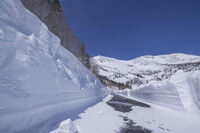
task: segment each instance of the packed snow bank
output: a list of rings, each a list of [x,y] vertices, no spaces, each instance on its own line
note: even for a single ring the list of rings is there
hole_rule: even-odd
[[[96,77],[88,70],[69,52],[60,45],[60,41],[56,36],[49,32],[47,27],[34,15],[24,8],[19,0],[1,0],[0,3],[0,100],[0,132],[40,132],[45,133],[57,127],[54,126],[60,122],[60,121],[69,117],[73,119],[83,110],[85,109],[90,105],[95,103],[107,94],[107,92]]]
[[[123,118],[119,116],[119,115],[123,114],[116,111],[106,103],[111,97],[111,95],[109,95],[101,102],[100,102],[94,106],[91,107],[86,110],[85,111],[84,113],[80,114],[80,119],[75,120],[74,123],[78,128],[78,133],[114,133],[115,129],[117,131],[120,127],[118,126],[123,125]],[[50,133],[60,133],[59,131],[63,130],[59,127],[59,128],[55,130],[52,132]],[[66,131],[62,133],[69,133]],[[76,133],[75,131],[74,133]]]
[[[131,96],[138,99],[144,100],[149,102],[154,103],[171,108],[172,108],[185,111],[189,113],[198,113],[199,115],[200,105],[200,71],[197,71],[185,72],[181,70],[179,71],[178,71],[170,78],[163,81],[157,82],[151,82],[150,84],[146,85],[140,87],[135,90],[127,90],[119,92],[123,95]]]

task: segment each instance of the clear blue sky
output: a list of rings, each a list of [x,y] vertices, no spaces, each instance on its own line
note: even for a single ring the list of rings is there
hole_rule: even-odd
[[[71,28],[79,38],[86,46],[88,53],[94,56],[97,55],[101,55],[121,59],[132,59],[139,56],[148,55],[155,55],[175,53],[182,53],[200,55],[200,0],[60,0],[61,4]]]

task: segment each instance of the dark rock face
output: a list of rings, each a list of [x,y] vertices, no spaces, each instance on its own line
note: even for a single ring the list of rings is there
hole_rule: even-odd
[[[90,55],[86,54],[84,45],[79,40],[74,34],[67,23],[64,12],[63,12],[60,4],[58,0],[21,0],[22,4],[30,11],[36,15],[42,22],[46,24],[50,31],[60,38],[61,42],[62,45],[79,59],[85,66],[89,68],[89,56]]]

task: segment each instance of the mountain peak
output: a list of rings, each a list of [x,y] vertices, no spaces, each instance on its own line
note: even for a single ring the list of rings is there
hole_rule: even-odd
[[[121,60],[109,57],[99,55],[92,58],[92,59],[96,61],[103,62],[111,61],[131,63],[131,62],[134,63],[144,63],[144,62],[159,64],[180,64],[187,63],[200,62],[200,56],[191,55],[182,53],[172,53],[174,54],[158,55],[147,55],[135,58],[131,60]]]

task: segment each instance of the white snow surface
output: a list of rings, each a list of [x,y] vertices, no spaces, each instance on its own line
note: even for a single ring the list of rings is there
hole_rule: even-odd
[[[117,111],[106,103],[111,97],[111,95],[108,95],[103,101],[99,103],[94,106],[87,109],[84,113],[80,114],[80,118],[75,120],[73,123],[75,124],[78,129],[78,133],[119,133],[122,128],[126,127],[125,122],[122,117],[126,117],[130,119],[134,122],[136,126],[140,126],[148,129],[152,131],[152,133],[199,133],[200,129],[199,125],[200,121],[200,116],[198,115],[172,110],[168,108],[154,104],[146,102],[148,104],[152,107],[148,108],[147,108],[136,106],[132,106],[132,111],[124,113],[122,112]],[[52,132],[55,133],[60,133],[62,132],[58,132],[62,129],[58,129]],[[67,131],[63,131],[62,133],[68,133]],[[127,98],[131,98],[135,99],[133,97],[129,97]]]
[[[134,125],[140,126],[146,128],[150,130],[154,133],[188,133],[190,132],[195,133],[199,133],[200,129],[199,125],[200,121],[200,71],[196,70],[196,71],[185,72],[181,70],[178,71],[168,79],[158,82],[152,82],[146,85],[141,86],[134,90],[127,89],[125,90],[113,90],[113,92],[119,95],[145,103],[151,106],[150,108],[147,108],[135,106],[132,107],[132,111],[124,113],[124,112],[117,111],[106,103],[113,96],[109,95],[101,102],[92,107],[88,108],[84,113],[80,114],[80,118],[75,120],[74,123],[78,129],[78,133],[120,133],[121,130],[126,127],[123,117],[127,117],[137,124]],[[60,133],[60,127],[52,133]],[[129,103],[123,103],[124,105]],[[69,133],[64,131],[63,133]]]
[[[172,109],[178,110],[182,112],[186,112],[190,114],[200,115],[200,71],[198,70],[189,72],[185,72],[181,70],[179,70],[173,75],[168,79],[158,82],[155,81],[145,85],[143,85],[134,90],[126,89],[127,90],[118,91],[114,91],[122,95],[132,97],[136,99],[152,103]]]
[[[47,26],[40,21],[37,17],[24,8],[20,0],[0,0],[0,132],[8,133],[19,132],[39,132],[44,133],[54,129],[58,126],[58,123],[65,119],[69,118],[74,119],[78,117],[78,114],[89,106],[97,102],[108,93],[106,90],[95,76],[80,63],[76,57],[75,57],[68,51],[61,46],[59,38],[50,32],[48,30]]]
[[[169,65],[173,64],[196,63],[200,61],[200,57],[191,55],[181,54],[170,54],[172,55],[152,56],[145,56],[128,61],[118,60],[111,58],[99,56],[93,58],[92,60],[94,64],[98,65],[99,69],[99,75],[107,77],[111,80],[118,82],[126,83],[130,79],[138,78],[137,74],[140,74],[142,76],[141,80],[146,81],[144,80],[150,81],[138,86],[133,86],[133,88],[119,91],[120,90],[113,90],[113,92],[117,93],[124,96],[148,103],[151,107],[150,109],[146,109],[139,107],[133,107],[135,110],[125,114],[139,125],[147,128],[153,130],[153,132],[158,133],[172,132],[173,133],[186,133],[190,132],[197,133],[200,131],[199,125],[200,121],[200,73],[199,69],[187,69],[190,71],[185,71],[177,69],[172,75]],[[86,132],[90,133],[90,131],[86,129],[88,125],[83,122],[87,119],[92,119],[94,116],[89,115],[96,109],[103,110],[94,106],[95,109],[90,109],[86,110],[86,113],[81,115],[81,119],[75,121],[80,128],[80,132]],[[115,118],[120,115],[118,114],[111,118],[105,118],[102,122],[111,120],[113,125],[110,125],[111,128],[107,131],[105,130],[101,132],[119,132],[119,125],[123,125],[119,118]],[[106,109],[106,107],[102,107],[105,115],[113,116],[116,113]],[[170,75],[168,78],[162,78],[162,80],[157,80],[157,77],[161,78],[163,74]],[[104,126],[100,126],[97,128],[103,129],[108,127]],[[101,106],[107,106],[106,104],[101,103]],[[113,122],[112,119],[116,119]],[[109,125],[109,121],[108,123],[105,125]],[[100,106],[98,103],[97,106]]]
[[[66,120],[61,122],[58,129],[55,130],[50,132],[51,133],[78,133],[78,130],[76,124],[75,125],[73,121],[70,120],[72,119],[68,119]]]

